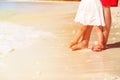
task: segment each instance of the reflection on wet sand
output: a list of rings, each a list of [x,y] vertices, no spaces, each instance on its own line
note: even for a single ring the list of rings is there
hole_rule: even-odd
[[[120,12],[120,7],[116,8],[112,8],[113,18],[112,31],[111,29],[110,38],[108,44],[108,49],[104,51],[96,53],[97,52],[93,52],[89,49],[87,49],[79,51],[72,51],[68,48],[68,44],[72,38],[75,33],[77,28],[75,23],[73,21],[79,3],[77,2],[51,2],[29,3],[31,2],[25,3],[16,3],[12,2],[10,3],[0,3],[1,6],[0,11],[0,36],[2,36],[0,39],[0,44],[1,49],[0,54],[0,67],[0,79],[3,80],[119,80],[120,78],[120,64],[119,49],[120,45],[119,44],[120,36],[119,32],[120,28],[117,26],[120,26],[119,21],[120,18],[118,13]],[[93,32],[91,37],[90,46],[94,44],[97,41],[96,36],[94,32]],[[15,49],[11,52],[8,51],[12,49]],[[3,46],[7,46],[7,48],[3,48]]]

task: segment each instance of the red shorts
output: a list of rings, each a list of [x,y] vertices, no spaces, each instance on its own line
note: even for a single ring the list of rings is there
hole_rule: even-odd
[[[117,7],[118,5],[118,0],[101,0],[102,5],[104,6]]]

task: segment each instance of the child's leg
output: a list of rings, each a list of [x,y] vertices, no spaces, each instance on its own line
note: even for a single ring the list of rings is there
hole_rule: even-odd
[[[87,28],[84,34],[83,35],[82,40],[77,44],[72,47],[72,50],[80,50],[86,48],[88,48],[89,41],[90,39],[90,35],[92,30],[92,26],[87,26]]]
[[[81,24],[79,24],[79,29],[76,34],[73,40],[70,44],[69,47],[72,48],[72,46],[76,45],[79,41],[80,39],[83,35],[87,28],[87,27]]]
[[[95,51],[102,51],[104,49],[103,40],[104,36],[103,38],[102,27],[103,26],[99,27],[95,27],[96,33],[97,31],[98,40],[98,44],[97,45],[92,47],[92,50]]]
[[[105,50],[108,39],[111,26],[111,12],[110,7],[103,7],[104,12],[105,22],[106,24],[104,28],[103,26],[103,35],[104,39],[103,42],[104,48]],[[101,49],[100,48],[99,46],[94,46],[94,50],[96,51]]]

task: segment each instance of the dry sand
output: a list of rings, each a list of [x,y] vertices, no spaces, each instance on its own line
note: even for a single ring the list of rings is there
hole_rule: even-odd
[[[49,2],[29,3],[31,2],[23,3],[12,3],[8,2],[10,3],[0,3],[1,8],[0,9],[0,38],[0,45],[1,49],[0,56],[0,80],[120,80],[120,50],[120,26],[120,7],[114,8],[112,8],[112,13],[113,21],[109,39],[108,44],[108,49],[101,52],[95,53],[97,52],[93,52],[89,49],[87,49],[79,51],[72,51],[68,48],[68,44],[71,40],[75,33],[77,28],[76,25],[73,21],[74,17],[76,13],[79,2]],[[91,36],[90,46],[97,42],[97,38],[94,32],[93,32]]]

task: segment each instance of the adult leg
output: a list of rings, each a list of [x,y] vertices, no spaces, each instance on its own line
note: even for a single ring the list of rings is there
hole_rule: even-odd
[[[105,21],[106,24],[104,28],[103,29],[104,41],[104,45],[106,48],[106,46],[108,39],[111,26],[111,20],[112,22],[111,13],[110,7],[103,7],[104,11]]]
[[[108,39],[111,26],[111,12],[110,7],[103,7],[104,13],[105,23],[105,27],[103,27],[103,32],[102,30],[103,34],[103,40],[104,38],[103,43],[104,48],[99,45],[100,44],[98,39],[98,45],[92,47],[93,52],[94,51],[98,51],[102,50],[106,48],[106,46]]]

